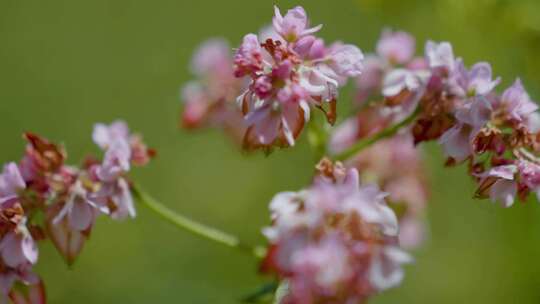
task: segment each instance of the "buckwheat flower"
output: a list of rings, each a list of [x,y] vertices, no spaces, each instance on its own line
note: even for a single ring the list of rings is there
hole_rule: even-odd
[[[14,304],[22,304],[26,303],[37,304],[45,304],[46,302],[45,289],[43,283],[38,276],[33,273],[30,264],[25,264],[15,269],[4,266],[0,272],[0,303],[11,303],[12,300]],[[22,289],[13,289],[14,285],[17,281],[25,285],[26,295]]]
[[[526,116],[524,122],[523,120],[523,124],[530,133],[535,134],[539,133],[540,131],[540,113],[536,112],[533,112]]]
[[[77,209],[68,208],[73,205],[65,205],[57,204],[49,207],[46,213],[46,221],[45,225],[48,236],[59,253],[64,259],[68,265],[72,265],[81,253],[84,246],[89,237],[93,223],[94,216],[84,216],[84,212],[80,219],[77,213],[81,210],[77,210],[80,206],[72,206]],[[67,216],[61,216],[61,212],[73,211],[71,218]],[[83,227],[87,225],[88,223],[88,227]]]
[[[399,217],[399,243],[403,248],[410,249],[419,247],[426,236],[425,209],[428,198],[428,187],[422,163],[421,150],[414,145],[412,134],[408,132],[401,132],[395,136],[379,142],[363,150],[348,161],[347,165],[357,168],[362,174],[362,179],[372,181],[380,185],[382,190],[389,194],[386,198],[390,206],[400,210]],[[366,138],[358,131],[360,123],[353,120],[345,121],[332,135],[330,148],[337,146],[340,152],[353,144],[359,138]]]
[[[518,164],[519,176],[520,183],[526,186],[528,190],[534,192],[540,201],[540,165],[526,160],[520,160]]]
[[[379,225],[383,234],[390,236],[397,236],[399,231],[398,224],[398,220],[393,210],[386,203],[385,198],[389,195],[386,193],[382,193],[379,187],[375,185],[368,185],[361,188],[356,198],[358,200],[356,203],[351,200],[346,203],[344,207],[350,210],[355,210],[368,223],[373,223]]]
[[[85,243],[89,237],[93,225],[100,211],[105,213],[106,210],[90,200],[90,196],[96,186],[93,181],[86,175],[90,174],[84,170],[69,166],[64,166],[60,170],[54,177],[54,185],[51,185],[51,192],[54,193],[46,198],[51,201],[46,207],[44,211],[45,215],[44,229],[49,240],[51,240],[57,250],[69,265],[72,265],[81,252]]]
[[[439,142],[443,147],[446,156],[450,157],[459,162],[460,162],[466,159],[471,155],[472,151],[472,141],[471,134],[472,130],[470,126],[465,124],[457,124],[447,131],[440,137]]]
[[[500,202],[503,207],[509,207],[513,205],[518,189],[518,185],[516,179],[516,174],[519,168],[515,165],[503,165],[492,168],[480,175],[481,180],[477,195],[482,196],[487,193],[492,202]]]
[[[99,211],[107,213],[107,210],[103,208],[100,209],[95,202],[93,202],[89,199],[89,195],[82,185],[82,183],[79,179],[70,189],[69,197],[63,207],[52,221],[53,225],[58,225],[66,217],[68,225],[71,230],[82,231],[89,230],[94,223]]]
[[[443,147],[446,155],[460,162],[464,160],[470,156],[472,152],[472,145],[473,141],[483,127],[490,121],[493,109],[489,100],[483,97],[477,97],[457,110],[455,114],[458,123],[453,127],[444,133],[439,140],[439,142]]]
[[[236,77],[240,77],[261,71],[263,67],[263,58],[262,49],[259,42],[257,35],[253,34],[247,34],[243,39],[242,43],[238,49],[234,57],[235,71]]]
[[[114,143],[121,141],[129,141],[129,129],[126,123],[122,121],[115,121],[110,125],[106,125],[101,123],[95,124],[92,136],[93,140],[99,147],[103,149],[107,149]]]
[[[136,212],[133,199],[129,185],[127,180],[123,178],[118,178],[109,182],[103,183],[93,198],[100,206],[104,206],[107,208],[107,212],[112,219],[119,220],[125,219],[129,217],[134,218],[136,217]]]
[[[387,288],[397,285],[403,276],[401,265],[411,261],[407,254],[397,250],[397,219],[391,208],[387,206],[384,200],[386,195],[375,186],[360,184],[358,171],[354,169],[347,170],[341,163],[332,164],[329,160],[323,160],[317,167],[317,174],[311,187],[298,192],[286,192],[276,195],[271,203],[272,226],[263,230],[271,244],[262,266],[263,271],[276,273],[280,278],[288,282],[289,290],[281,303],[354,303],[363,302],[383,288]]]
[[[31,188],[39,193],[46,193],[49,189],[49,183],[47,179],[48,175],[55,174],[64,166],[64,162],[67,156],[65,149],[61,146],[53,143],[44,138],[32,133],[25,133],[24,137],[28,143],[25,153],[19,165],[20,172],[28,187]]]
[[[319,27],[308,29],[306,12],[300,6],[289,11],[283,18],[276,7],[274,21],[274,31],[282,37],[277,39],[274,34],[265,32],[263,41],[253,33],[245,36],[241,45],[234,56],[235,72],[236,77],[246,77],[249,81],[247,88],[237,99],[245,118],[246,131],[243,138],[244,149],[264,148],[269,151],[272,147],[289,147],[294,145],[297,138],[310,118],[312,106],[321,109],[326,116],[329,123],[334,124],[336,116],[337,89],[344,84],[348,78],[359,75],[362,68],[363,54],[356,46],[339,43],[326,46],[323,40],[312,35],[321,28]]]
[[[319,216],[317,215],[306,213],[299,213],[298,210],[299,207],[298,202],[304,201],[303,200],[304,193],[288,192],[284,192],[276,194],[270,203],[270,208],[273,225],[263,229],[263,233],[269,240],[278,241],[279,237],[300,227],[309,227],[314,225],[319,220]]]
[[[305,36],[313,34],[319,31],[322,27],[322,24],[309,29],[309,23],[306,12],[303,7],[299,6],[292,9],[288,10],[285,16],[282,16],[279,8],[276,6],[274,7],[275,15],[272,21],[273,26],[276,32],[283,37],[286,41],[293,42]]]
[[[300,39],[294,46],[294,51],[303,58],[311,60],[322,59],[326,54],[327,50],[323,40],[314,36],[307,36]]]
[[[192,81],[184,85],[182,89],[182,99],[185,103],[182,115],[182,126],[186,128],[194,128],[200,126],[205,119],[209,111],[210,111],[211,103],[205,91],[205,89],[199,82]]]
[[[386,75],[383,82],[383,87],[382,92],[383,96],[388,97],[392,97],[397,95],[403,92],[403,91],[414,92],[421,90],[426,81],[428,76],[422,71],[412,71],[405,69],[395,69]]]
[[[125,133],[120,136],[109,136],[110,139],[105,147],[105,155],[102,163],[92,166],[92,173],[99,184],[96,191],[90,194],[85,201],[89,206],[96,207],[97,210],[86,209],[83,211],[91,211],[95,212],[100,211],[108,214],[112,219],[123,219],[136,216],[131,190],[128,182],[125,178],[125,174],[129,171],[132,164],[144,165],[153,154],[142,141],[141,137],[136,135],[131,135],[128,130],[127,137]],[[101,125],[97,125],[96,129],[102,129]],[[90,217],[91,213],[85,213],[85,215]],[[100,143],[95,137],[96,143]],[[95,130],[94,133],[100,133]],[[104,135],[108,132],[102,132]]]
[[[505,90],[501,96],[500,101],[499,108],[505,115],[508,119],[518,121],[516,122],[521,122],[527,119],[530,115],[538,110],[538,106],[535,102],[530,99],[529,94],[525,90],[522,84],[520,79],[517,79],[511,87]]]
[[[16,268],[22,265],[29,264],[36,264],[38,257],[38,250],[35,242],[25,225],[25,221],[17,226],[15,230],[9,232],[3,236],[0,242],[0,253],[4,264],[9,267]]]
[[[19,271],[19,273],[15,275],[19,281],[23,282],[27,287],[24,289],[15,289],[10,291],[9,296],[10,300],[15,304],[43,304],[47,303],[46,299],[45,288],[43,283],[40,278],[27,272],[26,274],[24,271]]]
[[[212,127],[222,129],[237,142],[241,142],[245,129],[242,114],[235,102],[237,97],[245,88],[246,84],[235,76],[234,64],[230,45],[222,38],[212,38],[202,43],[200,47],[194,53],[191,65],[191,69],[196,79],[190,81],[183,86],[181,92],[181,97],[184,105],[181,120],[182,128],[193,129]],[[239,57],[237,66],[241,65]],[[134,150],[134,160],[137,154]],[[247,70],[254,67],[246,67]]]
[[[296,303],[313,303],[315,299],[311,291],[319,289],[321,294],[333,294],[339,291],[340,285],[344,284],[354,275],[353,271],[349,266],[349,254],[348,249],[338,235],[329,235],[318,243],[299,250],[293,254],[291,267],[294,275],[291,279],[290,284],[292,290],[291,297],[284,302],[290,301]]]
[[[400,284],[404,276],[404,272],[401,265],[412,263],[412,257],[398,247],[388,246],[376,248],[376,253],[374,254],[369,273],[370,282],[377,290],[382,291],[396,286]]]
[[[455,60],[452,47],[450,43],[446,42],[436,43],[432,41],[428,41],[425,48],[426,56],[427,61],[430,68],[435,69],[442,69],[447,72],[451,72],[455,66]]]
[[[2,174],[0,174],[0,208],[18,198],[19,191],[25,188],[26,184],[19,170],[17,165],[14,163],[9,163],[4,166]]]
[[[309,118],[309,108],[303,100],[297,103],[282,103],[275,101],[274,103],[259,106],[255,105],[255,109],[250,112],[246,117],[246,123],[250,126],[247,130],[244,139],[244,145],[246,148],[262,146],[269,146],[275,144],[282,146],[293,146],[295,143],[295,138],[297,138]],[[290,95],[284,91],[283,92],[282,98],[287,98],[284,95]],[[298,96],[304,95],[301,92]],[[296,95],[293,91],[291,95]]]
[[[455,94],[462,97],[482,95],[486,95],[492,91],[501,81],[500,77],[493,80],[492,77],[492,70],[490,65],[485,62],[476,63],[468,72],[461,58],[456,60],[455,65],[455,69],[452,75],[455,85],[451,88]]]
[[[427,232],[426,225],[422,219],[417,215],[405,215],[400,218],[400,222],[399,243],[401,247],[407,250],[418,248],[423,244],[427,237]]]
[[[112,142],[108,149],[106,150],[104,158],[103,163],[97,168],[96,173],[98,177],[101,181],[107,182],[112,181],[116,179],[121,175],[129,170],[130,168],[131,150],[128,144],[125,140],[118,140],[113,142]]]
[[[212,38],[202,43],[195,52],[192,60],[191,67],[192,72],[196,75],[207,75],[212,77],[217,76],[222,73],[224,77],[227,77],[232,70],[230,54],[230,46],[226,40],[219,38]]]
[[[130,137],[129,143],[131,150],[131,163],[137,166],[144,166],[149,163],[150,160],[156,155],[156,151],[153,149],[148,148],[148,147],[143,140],[142,136],[138,135],[139,134],[135,134]]]
[[[331,47],[330,54],[328,55],[329,65],[336,73],[338,75],[342,77],[357,77],[362,73],[364,56],[358,47],[348,44],[337,44]]]
[[[398,31],[394,32],[388,29],[385,29],[382,34],[382,35],[377,44],[376,50],[378,55],[384,58],[389,62],[395,64],[404,64],[408,62],[413,58],[415,51],[415,39],[408,33],[402,31]]]

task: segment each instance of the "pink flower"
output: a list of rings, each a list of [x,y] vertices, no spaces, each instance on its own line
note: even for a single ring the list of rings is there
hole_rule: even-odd
[[[450,157],[454,159],[458,162],[464,161],[466,159],[471,155],[472,151],[471,127],[465,124],[457,124],[447,131],[440,137],[439,142],[443,147],[446,156]]]
[[[208,75],[213,76],[221,75],[225,77],[230,77],[232,74],[232,67],[230,55],[230,50],[231,48],[226,40],[219,38],[213,38],[202,43],[196,51],[191,64],[192,71],[195,75],[204,76]]]
[[[473,99],[468,103],[456,110],[455,116],[458,121],[459,122],[442,135],[439,142],[442,145],[447,156],[451,157],[457,161],[460,162],[464,160],[470,156],[472,152],[472,145],[473,141],[483,127],[490,121],[493,109],[491,104],[488,99],[480,96]]]
[[[296,41],[301,38],[315,33],[319,31],[322,27],[322,24],[312,28],[308,28],[309,22],[305,11],[302,6],[298,6],[288,11],[286,15],[282,16],[278,7],[276,5],[274,8],[275,11],[275,15],[272,22],[274,28],[276,32],[280,35],[287,41],[292,42]]]
[[[103,149],[107,149],[114,143],[121,141],[129,141],[129,129],[126,123],[122,121],[115,121],[109,126],[99,123],[94,126],[94,130],[92,136],[93,140],[99,147]]]
[[[28,274],[23,272],[17,274],[18,280],[26,285],[26,289],[14,289],[9,293],[9,297],[13,302],[15,304],[45,304],[47,303],[45,291],[45,286],[40,278],[32,274]]]
[[[344,241],[337,235],[328,235],[317,244],[310,245],[295,252],[291,258],[292,262],[292,270],[294,274],[290,282],[291,292],[291,298],[294,298],[294,303],[314,303],[309,299],[313,299],[312,291],[319,289],[319,293],[324,294],[332,294],[338,292],[341,285],[345,283],[354,275],[349,265],[349,253]],[[327,266],[332,265],[332,267]]]
[[[400,220],[400,224],[399,243],[402,248],[407,249],[412,249],[417,248],[422,245],[426,238],[426,227],[424,223],[420,219],[410,216],[406,216]]]
[[[3,167],[3,171],[0,175],[0,206],[7,204],[12,201],[17,199],[20,190],[25,189],[26,185],[16,164],[14,163],[9,163]]]
[[[272,226],[263,230],[271,244],[262,266],[265,271],[272,271],[278,274],[281,279],[288,280],[290,290],[282,302],[287,303],[356,303],[367,299],[379,290],[397,285],[404,276],[400,265],[410,261],[409,256],[396,248],[398,228],[397,219],[392,209],[387,206],[384,200],[386,195],[375,186],[369,185],[360,185],[358,172],[354,169],[346,171],[340,163],[333,164],[328,160],[324,160],[317,166],[318,174],[315,178],[312,186],[299,192],[286,192],[277,194],[271,203]]]
[[[264,146],[268,146],[276,144],[286,146],[294,146],[295,139],[303,128],[305,123],[309,120],[309,108],[303,100],[296,104],[292,103],[281,103],[275,102],[271,104],[264,105],[251,111],[246,117],[246,123],[250,126],[247,131],[244,138],[244,144],[246,148],[254,148],[259,145]]]
[[[377,185],[367,185],[359,188],[359,191],[354,194],[350,197],[344,199],[343,208],[348,211],[355,211],[365,222],[379,226],[383,234],[390,236],[397,236],[399,228],[398,227],[398,221],[394,212],[386,203],[385,199],[388,194],[382,192]]]
[[[245,131],[242,114],[235,102],[238,95],[245,90],[246,83],[235,76],[235,65],[228,43],[220,38],[213,38],[203,43],[196,51],[192,60],[192,70],[197,78],[182,86],[182,100],[184,104],[184,108],[181,119],[182,127],[189,129],[194,129],[204,127],[216,127],[224,129],[235,141],[240,142]],[[239,73],[241,64],[247,64],[242,68],[249,74],[253,68],[249,63],[247,58],[242,59],[238,54],[237,68]],[[137,163],[137,154],[134,146],[134,162]],[[142,153],[143,158],[140,160],[148,161],[146,153]],[[260,48],[257,43],[255,47]]]
[[[530,115],[538,110],[538,106],[535,102],[531,100],[528,94],[525,90],[522,84],[520,79],[517,79],[512,86],[504,91],[500,99],[500,105],[501,109],[508,117],[510,119],[520,122],[526,120]]]
[[[442,69],[448,72],[453,71],[455,65],[455,61],[453,52],[451,44],[447,42],[437,43],[432,41],[428,41],[425,48],[426,56],[427,61],[430,68],[435,69]]]
[[[392,63],[399,64],[404,64],[408,62],[413,58],[415,51],[415,39],[408,33],[400,31],[394,32],[388,29],[384,30],[380,39],[377,44],[376,51],[377,49],[377,54]]]
[[[327,50],[323,40],[314,36],[306,36],[300,39],[294,46],[294,51],[300,55],[303,59],[314,60],[323,58],[326,54]]]
[[[455,84],[452,88],[455,94],[462,97],[482,95],[488,95],[501,81],[500,77],[492,81],[492,70],[490,65],[484,62],[478,63],[473,66],[469,72],[465,67],[462,59],[458,59],[455,64],[455,69],[453,75],[453,80]]]
[[[66,217],[68,225],[71,230],[82,231],[86,231],[91,228],[95,221],[98,211],[102,211],[103,213],[107,213],[107,210],[103,208],[99,209],[96,203],[92,202],[89,198],[89,195],[82,185],[82,182],[79,180],[71,187],[69,197],[63,207],[52,221],[53,225],[58,225]]]
[[[22,265],[29,264],[36,264],[38,257],[38,250],[35,242],[26,227],[24,220],[15,230],[7,233],[0,242],[0,252],[3,263],[9,267],[16,268]]]
[[[480,187],[477,193],[481,195],[483,192],[488,191],[491,202],[501,202],[503,207],[509,207],[513,205],[517,193],[518,187],[515,177],[518,170],[517,165],[504,165],[500,166],[494,167],[478,176],[482,178]]]
[[[118,178],[109,182],[103,183],[100,189],[92,198],[94,200],[101,206],[108,208],[107,214],[108,213],[112,219],[118,220],[122,220],[128,217],[135,218],[136,216],[136,212],[132,195],[128,182],[123,178]]]
[[[532,191],[536,193],[537,198],[540,200],[540,165],[529,161],[524,160],[520,160],[518,165],[520,180],[525,186]]]
[[[404,91],[413,92],[417,92],[422,90],[428,79],[429,75],[423,71],[411,71],[404,69],[395,69],[389,73],[384,77],[382,93],[384,97],[390,97],[395,96],[399,94]]]
[[[205,119],[208,113],[211,106],[211,101],[205,93],[205,89],[200,83],[193,81],[193,82],[186,83],[182,89],[182,99],[185,104],[182,116],[182,126],[185,128],[195,128],[199,126]]]
[[[389,194],[386,198],[390,205],[402,210],[399,217],[399,242],[402,247],[408,249],[418,247],[424,239],[425,233],[424,213],[428,197],[428,192],[426,180],[423,170],[422,163],[421,150],[414,145],[412,134],[405,131],[393,137],[380,141],[370,147],[365,149],[350,160],[348,164],[358,168],[364,177],[376,182],[381,185],[381,189]],[[344,136],[338,133],[332,135],[332,141],[337,140],[336,136]],[[351,126],[357,128],[358,122]],[[355,138],[359,134],[354,134],[351,138]],[[349,122],[344,123],[349,127]]]
[[[101,181],[107,182],[112,181],[116,179],[123,174],[127,172],[130,168],[131,150],[128,144],[125,140],[122,139],[112,142],[108,148],[105,153],[104,159],[102,164],[97,168],[96,173],[98,177]]]
[[[73,206],[73,208],[66,207],[66,205],[55,204],[48,208],[46,214],[46,226],[47,234],[57,250],[64,259],[68,265],[72,265],[80,254],[89,235],[93,224],[93,216],[84,217],[84,207],[78,206]],[[91,218],[92,222],[89,227],[84,230],[78,230],[86,225],[86,218]],[[71,218],[67,216],[58,217],[62,212],[66,212],[72,213]],[[82,219],[78,218],[81,212],[83,214]]]
[[[248,78],[249,82],[248,87],[237,99],[245,118],[246,131],[243,138],[244,149],[260,148],[269,150],[273,147],[289,147],[294,145],[297,138],[310,118],[311,107],[317,107],[323,111],[329,123],[334,124],[336,116],[337,87],[344,85],[348,77],[355,77],[361,73],[363,57],[362,52],[355,46],[337,43],[327,48],[323,40],[311,35],[320,29],[319,27],[309,29],[306,13],[300,6],[289,11],[283,18],[277,8],[273,22],[275,32],[284,39],[276,38],[272,32],[265,31],[264,35],[266,39],[261,44],[259,38],[253,34],[246,35],[235,56],[235,76]]]
[[[43,283],[39,277],[32,272],[32,265],[28,264],[24,264],[17,268],[4,268],[0,273],[0,303],[11,303],[12,300],[14,304],[23,304],[27,303],[36,304],[45,304],[46,302],[45,289]],[[15,289],[13,287],[16,282],[20,282],[26,286],[26,295],[24,294],[24,290],[20,288]]]
[[[369,279],[374,288],[380,291],[394,287],[400,284],[404,276],[404,272],[401,265],[412,263],[413,259],[405,252],[397,247],[389,246],[382,247],[377,248],[377,252],[374,254],[369,273]]]
[[[337,44],[331,48],[331,52],[328,56],[330,61],[329,66],[334,70],[336,74],[342,77],[357,77],[362,73],[364,56],[360,49],[353,45],[345,44]]]
[[[243,42],[237,51],[234,57],[235,71],[235,77],[241,77],[254,73],[261,70],[263,66],[262,50],[256,34],[248,34],[243,38]]]

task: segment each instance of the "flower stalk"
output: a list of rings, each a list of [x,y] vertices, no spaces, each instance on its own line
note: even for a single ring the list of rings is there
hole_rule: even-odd
[[[371,146],[381,140],[391,137],[395,135],[404,127],[412,123],[417,117],[420,112],[418,108],[410,115],[399,123],[392,126],[382,131],[375,135],[365,139],[359,141],[344,151],[332,157],[335,160],[341,161],[345,161],[352,157],[361,151]]]
[[[243,243],[238,237],[201,223],[191,219],[170,209],[144,191],[137,185],[132,185],[132,191],[134,196],[138,202],[146,207],[157,215],[164,219],[178,228],[210,241],[224,245],[231,248],[237,249],[242,252],[257,258],[262,258],[265,254],[265,248],[258,246],[253,246]]]

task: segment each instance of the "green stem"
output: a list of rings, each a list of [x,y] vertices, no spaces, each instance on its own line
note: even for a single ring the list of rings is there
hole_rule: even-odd
[[[416,118],[419,112],[418,109],[405,119],[399,123],[388,128],[380,132],[373,136],[359,141],[349,148],[333,157],[334,160],[344,161],[356,155],[356,154],[364,149],[369,147],[374,144],[380,140],[388,138],[394,136],[402,128],[408,125],[413,122]]]
[[[262,247],[256,246],[254,247],[241,242],[238,237],[209,226],[205,225],[173,211],[155,199],[145,192],[137,185],[133,185],[132,190],[135,197],[139,202],[144,205],[150,210],[177,227],[205,239],[233,248],[240,250],[243,252],[258,258],[263,258],[266,250]]]

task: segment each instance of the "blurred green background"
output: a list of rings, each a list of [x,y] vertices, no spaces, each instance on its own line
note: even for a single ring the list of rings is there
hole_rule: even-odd
[[[206,38],[223,35],[236,45],[246,32],[255,32],[271,20],[273,1],[214,1],[145,1],[123,0],[65,1],[0,0],[0,161],[18,160],[23,150],[22,131],[31,130],[67,145],[71,162],[76,163],[88,152],[97,152],[90,138],[93,123],[123,117],[159,151],[159,158],[147,168],[138,170],[134,175],[151,193],[176,210],[236,234],[253,243],[264,243],[259,229],[268,223],[267,203],[277,191],[300,189],[310,180],[314,158],[303,139],[298,147],[266,157],[260,154],[244,156],[218,131],[186,132],[178,129],[177,121],[180,108],[179,87],[190,78],[188,65],[193,49]],[[426,151],[432,186],[432,198],[429,208],[431,236],[423,248],[415,252],[416,263],[408,267],[406,279],[402,286],[376,298],[372,303],[540,303],[540,207],[533,201],[504,210],[485,201],[472,201],[473,186],[462,168],[443,169],[440,148],[428,144]],[[265,281],[256,275],[256,262],[230,250],[177,230],[141,207],[137,219],[119,223],[102,218],[74,269],[68,269],[50,244],[43,244],[37,270],[45,277],[50,303],[234,303]],[[365,51],[371,51],[384,25],[415,33],[422,50],[426,38],[453,41],[456,54],[463,56],[468,64],[487,59],[507,85],[520,75],[533,96],[540,96],[540,2],[509,0],[428,0],[276,1],[284,10],[300,3],[305,6],[313,22],[326,24],[320,35],[329,40],[341,39],[358,45]],[[342,108],[352,94],[350,87],[341,95]]]

